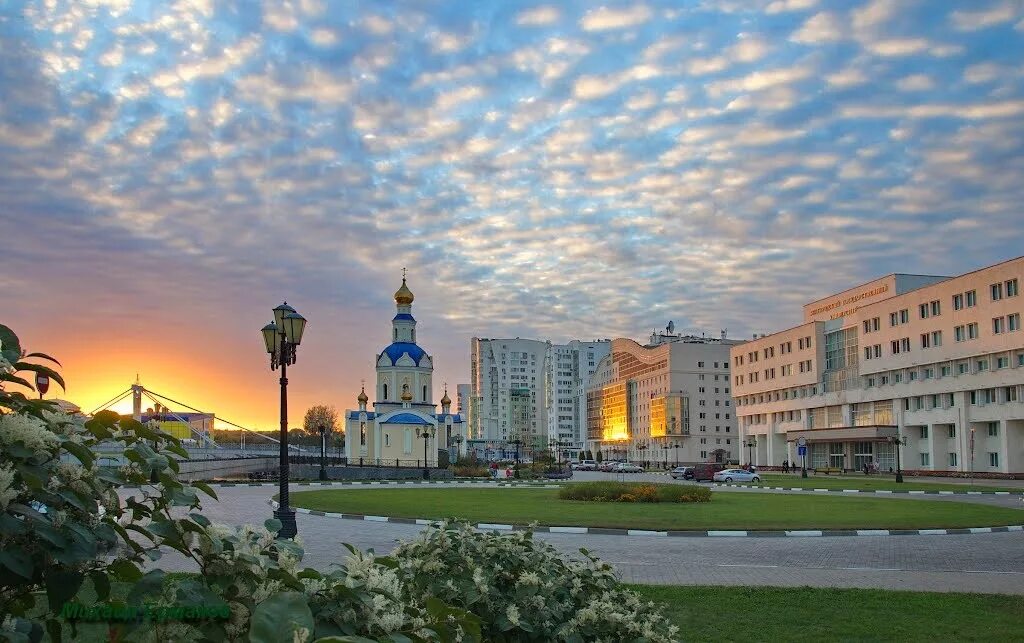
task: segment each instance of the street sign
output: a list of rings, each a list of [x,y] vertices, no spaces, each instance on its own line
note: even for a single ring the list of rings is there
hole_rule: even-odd
[[[37,372],[35,380],[36,388],[39,393],[41,398],[48,391],[49,383],[49,378],[45,375]]]
[[[799,437],[797,443],[799,448],[800,447],[806,447],[807,442],[806,438],[802,437]]]
[[[798,446],[798,455],[802,457],[806,455],[807,450],[806,446],[800,445],[802,446]]]

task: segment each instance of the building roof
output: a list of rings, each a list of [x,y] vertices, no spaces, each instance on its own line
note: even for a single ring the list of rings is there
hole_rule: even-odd
[[[415,343],[405,342],[395,342],[384,349],[382,353],[387,354],[393,364],[406,353],[418,364],[427,353]]]
[[[411,314],[405,313],[398,313],[393,319],[393,321],[410,321],[415,322],[414,318]]]
[[[420,416],[412,413],[399,413],[383,421],[384,424],[414,424],[427,425],[431,423]]]
[[[451,417],[454,424],[461,423],[463,419],[460,414],[447,414],[441,413],[434,416],[438,421],[443,422],[446,417]]]
[[[350,419],[357,420],[359,419],[360,411],[350,411],[348,417]],[[376,414],[375,412],[366,412],[367,419],[371,420],[375,418]]]

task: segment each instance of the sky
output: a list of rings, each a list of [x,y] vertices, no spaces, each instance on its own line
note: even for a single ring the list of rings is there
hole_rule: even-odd
[[[7,1],[0,8],[0,322],[14,327],[27,347],[61,358],[70,398],[88,411],[130,386],[137,374],[148,388],[256,429],[277,423],[278,389],[258,332],[284,299],[310,320],[296,366],[289,371],[292,425],[312,403],[353,408],[361,379],[372,380],[375,355],[389,342],[394,293],[407,266],[420,343],[434,357],[436,386],[468,382],[470,337],[643,338],[672,320],[678,330],[743,337],[793,326],[802,304],[891,272],[954,275],[1018,256],[1024,246],[1024,2],[1015,1],[678,0],[674,2],[448,2],[132,0]]]

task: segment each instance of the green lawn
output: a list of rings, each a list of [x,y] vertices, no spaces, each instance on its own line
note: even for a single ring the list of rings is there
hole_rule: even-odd
[[[1024,510],[956,502],[832,496],[803,496],[788,494],[716,492],[710,503],[611,503],[559,500],[555,489],[337,489],[295,492],[290,498],[295,506],[330,512],[436,519],[459,517],[475,522],[599,527],[668,530],[742,529],[748,530],[889,528],[900,529],[1011,525],[1024,524]]]
[[[662,604],[666,614],[681,628],[680,639],[687,641],[717,641],[744,640],[773,641],[1003,641],[1020,640],[1024,634],[1024,596],[849,589],[685,586],[647,586],[630,586],[647,598]]]
[[[905,477],[905,483],[896,483],[893,478],[873,476],[845,477],[822,475],[810,475],[805,479],[793,475],[765,473],[761,475],[762,485],[807,488],[910,491],[911,490],[940,491],[1009,491],[1021,493],[1024,489],[1011,487],[1002,487],[953,483],[920,482],[912,477]]]

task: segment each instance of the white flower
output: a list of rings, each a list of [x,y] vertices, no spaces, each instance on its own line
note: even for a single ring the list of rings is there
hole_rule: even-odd
[[[518,608],[514,605],[509,605],[506,610],[506,616],[509,622],[514,626],[518,626],[520,623],[520,614]]]
[[[10,414],[0,415],[0,443],[8,447],[20,441],[29,449],[41,454],[51,451],[60,444],[59,438],[47,429],[46,425],[40,420],[31,416],[16,414]]]
[[[19,495],[19,490],[13,487],[15,476],[14,470],[6,465],[0,465],[0,510],[5,510],[10,503]]]
[[[518,584],[525,585],[532,585],[539,586],[541,582],[539,575],[532,571],[530,572],[525,572],[521,575],[519,579]]]

